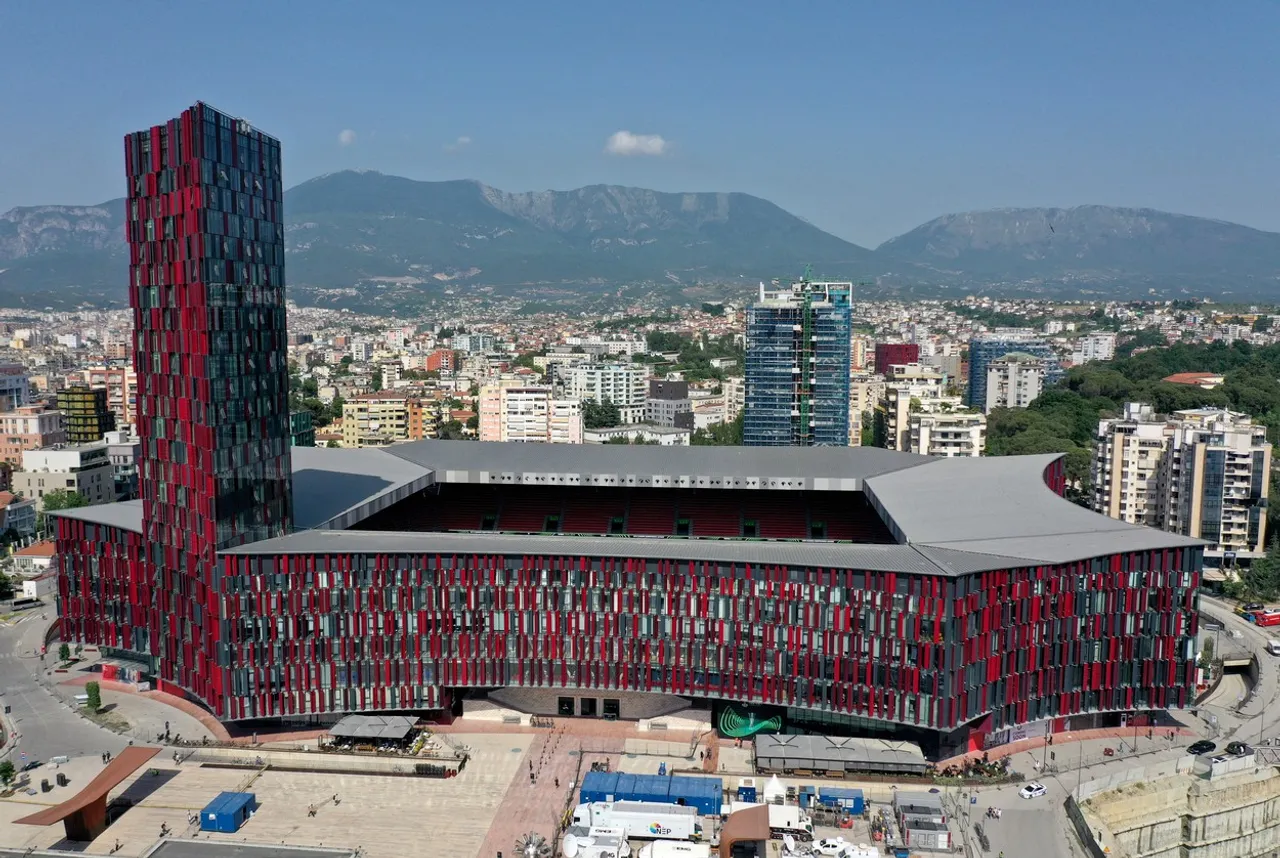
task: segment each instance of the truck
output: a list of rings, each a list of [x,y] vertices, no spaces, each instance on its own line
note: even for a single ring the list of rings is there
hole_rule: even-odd
[[[692,843],[680,841],[660,840],[645,845],[640,848],[638,858],[711,858],[711,846],[704,843]]]
[[[769,804],[769,823],[772,839],[782,839],[786,835],[790,835],[798,842],[810,842],[814,839],[812,821],[809,815],[796,806]],[[759,806],[760,804],[734,801],[729,806],[730,813]]]
[[[703,832],[701,824],[694,807],[652,802],[617,801],[579,804],[574,810],[571,827],[575,829],[606,828],[622,828],[630,839],[701,840]]]

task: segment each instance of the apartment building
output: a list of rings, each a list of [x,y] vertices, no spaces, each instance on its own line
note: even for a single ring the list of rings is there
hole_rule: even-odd
[[[986,397],[984,411],[989,412],[995,408],[1025,408],[1040,395],[1043,390],[1046,374],[1046,362],[1041,358],[1024,352],[1012,352],[990,362],[987,374]]]
[[[1266,546],[1266,518],[1272,450],[1264,426],[1253,424],[1249,416],[1219,409],[1181,410],[1167,417],[1158,416],[1147,406],[1130,402],[1123,418],[1100,421],[1093,471],[1095,510],[1126,522],[1147,525],[1210,542],[1204,556],[1210,565],[1229,565],[1263,556]]]
[[[1149,404],[1127,403],[1124,417],[1100,421],[1092,470],[1094,510],[1127,523],[1161,528],[1163,519],[1160,492],[1160,470],[1172,436],[1170,424],[1156,415]]]
[[[32,400],[31,391],[31,380],[27,369],[23,364],[17,363],[0,364],[0,412],[7,411],[30,404]]]
[[[647,395],[646,385],[648,374],[648,366],[610,363],[573,366],[568,374],[568,397],[583,400],[593,400],[599,403],[610,402],[619,408],[621,424],[635,424],[644,421]]]
[[[130,366],[120,366],[100,365],[81,370],[70,380],[82,383],[92,388],[103,387],[107,392],[107,406],[115,413],[117,425],[136,423],[136,401],[138,384],[135,370]]]
[[[377,447],[410,440],[420,440],[434,435],[434,420],[427,417],[419,399],[395,391],[381,391],[354,397],[343,402],[342,433],[342,447],[347,448]]]
[[[483,386],[480,391],[478,419],[480,440],[495,442],[557,443],[583,443],[583,423],[580,401],[557,398],[550,386],[525,384],[517,382],[498,382]]]
[[[49,409],[41,405],[28,405],[0,414],[0,460],[14,466],[22,466],[23,452],[57,444],[65,444],[67,439],[63,412],[55,409]]]
[[[36,501],[38,507],[42,507],[44,495],[55,490],[65,490],[79,493],[92,505],[115,502],[117,498],[114,471],[107,443],[99,443],[79,445],[59,445],[45,449],[25,450],[22,455],[22,469],[12,474],[12,491]]]
[[[690,397],[688,381],[676,380],[650,379],[648,383],[648,394],[646,403],[645,422],[652,425],[692,429],[694,424],[694,404]],[[719,416],[724,419],[723,406]]]
[[[930,456],[975,458],[981,456],[985,449],[986,429],[986,416],[978,412],[938,410],[940,411],[912,413],[908,415],[908,439],[907,452]]]
[[[725,422],[735,421],[745,407],[745,378],[738,376],[725,377],[722,386],[722,390],[725,404],[724,406]]]
[[[1116,333],[1105,332],[1088,334],[1079,338],[1075,343],[1072,355],[1072,363],[1077,365],[1093,361],[1102,361],[1111,360],[1115,357]]]
[[[1062,378],[1062,371],[1055,352],[1049,344],[1034,332],[1028,329],[1001,328],[986,334],[972,338],[969,345],[969,373],[968,402],[975,407],[985,407],[987,396],[988,371],[992,362],[1014,352],[1029,354],[1042,359],[1045,363],[1045,384],[1051,384]]]
[[[35,532],[37,521],[37,505],[35,499],[24,497],[9,491],[0,491],[0,535],[11,530],[21,536],[30,536]]]

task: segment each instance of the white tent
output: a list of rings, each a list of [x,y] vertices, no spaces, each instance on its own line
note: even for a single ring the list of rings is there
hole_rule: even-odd
[[[763,798],[766,803],[771,803],[776,800],[780,801],[786,798],[786,788],[777,775],[773,775],[763,788]]]

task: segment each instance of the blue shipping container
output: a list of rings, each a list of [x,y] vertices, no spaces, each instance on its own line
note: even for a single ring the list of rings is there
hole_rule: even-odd
[[[636,775],[634,800],[644,802],[669,803],[670,778],[656,775]]]
[[[694,807],[702,816],[713,816],[718,814],[723,803],[722,792],[722,780],[717,778],[708,778],[674,776],[670,779],[668,802]]]
[[[209,803],[201,812],[201,830],[225,833],[234,833],[248,820],[253,811],[257,809],[256,797],[254,793],[240,792],[222,792]]]
[[[749,786],[739,785],[737,791],[738,800],[742,802],[749,802],[753,803],[757,801],[758,791],[756,786]]]
[[[637,776],[633,774],[619,772],[616,787],[616,793],[615,798],[620,801],[635,800],[637,788],[636,786]]]
[[[807,809],[813,804],[816,794],[816,788],[812,785],[804,785],[800,787],[798,796],[799,806],[803,809]]]
[[[608,801],[612,797],[616,797],[619,775],[615,772],[589,771],[584,777],[580,793],[580,803],[587,803]]]
[[[865,800],[861,789],[838,788],[823,786],[820,790],[819,803],[825,806],[840,807],[850,811],[853,815],[861,815],[865,809]]]

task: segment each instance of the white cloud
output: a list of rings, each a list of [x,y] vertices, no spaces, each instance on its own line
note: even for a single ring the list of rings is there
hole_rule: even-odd
[[[635,134],[626,130],[619,130],[609,137],[605,149],[605,153],[622,156],[660,156],[666,153],[669,143],[662,136],[655,134]]]
[[[471,144],[472,138],[466,135],[457,137],[454,142],[447,144],[443,147],[446,152],[457,152],[465,148]]]
[[[343,129],[338,136],[338,142],[340,146],[345,147],[353,145],[357,136],[355,131],[351,129]]]

